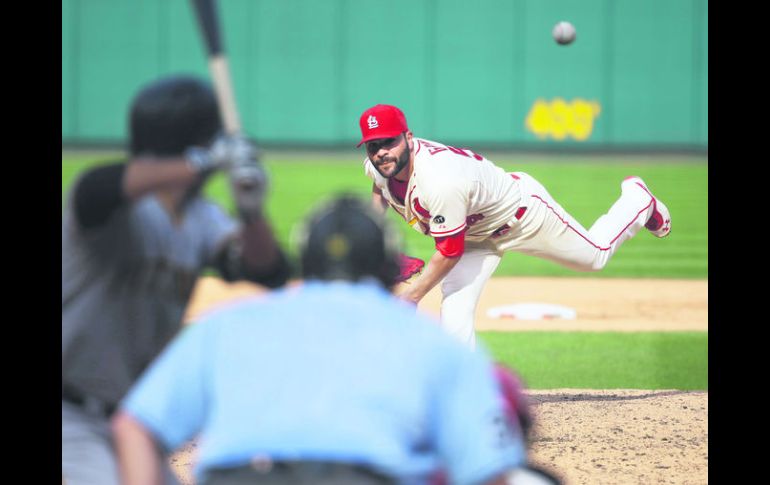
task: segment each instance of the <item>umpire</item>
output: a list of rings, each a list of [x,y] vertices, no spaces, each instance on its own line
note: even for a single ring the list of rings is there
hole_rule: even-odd
[[[216,268],[225,280],[245,279],[273,288],[283,285],[289,276],[289,265],[261,211],[267,181],[255,147],[243,137],[219,135],[221,126],[216,99],[211,85],[195,77],[172,76],[150,83],[138,92],[130,108],[129,160],[100,165],[84,173],[75,183],[67,201],[62,220],[62,474],[68,485],[108,485],[120,483],[108,420],[134,381],[180,329],[184,312],[197,278],[205,267]],[[207,178],[218,170],[227,171],[240,220],[233,219],[218,206],[202,198],[200,192]]]
[[[317,210],[301,240],[300,251],[305,284],[214,311],[179,335],[132,388],[115,417],[113,426],[125,485],[157,484],[163,455],[172,452],[189,439],[198,436],[197,483],[205,485],[277,484],[372,485],[392,483],[431,484],[441,469],[452,484],[503,484],[505,472],[526,462],[522,433],[505,416],[491,363],[483,349],[474,352],[454,340],[434,322],[387,292],[398,273],[398,244],[380,216],[365,201],[344,196]]]

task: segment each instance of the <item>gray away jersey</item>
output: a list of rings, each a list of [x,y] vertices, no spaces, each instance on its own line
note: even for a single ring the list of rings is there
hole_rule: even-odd
[[[196,280],[202,269],[209,264],[222,243],[237,231],[238,224],[213,203],[199,198],[189,203],[181,224],[175,225],[155,197],[149,196],[134,203],[121,206],[104,225],[85,231],[78,226],[70,203],[65,211],[62,223],[62,382],[84,393],[116,404],[148,364],[174,336],[181,326],[184,312]]]

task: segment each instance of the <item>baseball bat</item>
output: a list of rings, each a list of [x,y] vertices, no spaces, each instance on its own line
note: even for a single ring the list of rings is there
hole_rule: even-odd
[[[220,113],[226,134],[234,134],[241,131],[240,117],[237,110],[228,62],[226,57],[220,32],[216,0],[191,0],[194,12],[206,47],[208,58],[208,64],[219,106]]]

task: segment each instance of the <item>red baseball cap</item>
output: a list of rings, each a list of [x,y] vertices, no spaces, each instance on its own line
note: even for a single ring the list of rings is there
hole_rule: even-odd
[[[357,147],[368,141],[375,139],[396,137],[402,133],[409,130],[404,113],[398,108],[391,105],[378,104],[364,111],[359,120],[362,138]]]

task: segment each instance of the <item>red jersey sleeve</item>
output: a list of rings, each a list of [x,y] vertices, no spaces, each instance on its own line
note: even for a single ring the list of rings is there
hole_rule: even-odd
[[[463,230],[453,235],[445,237],[435,237],[435,247],[443,256],[452,258],[461,256],[464,252],[464,240],[466,229]]]

